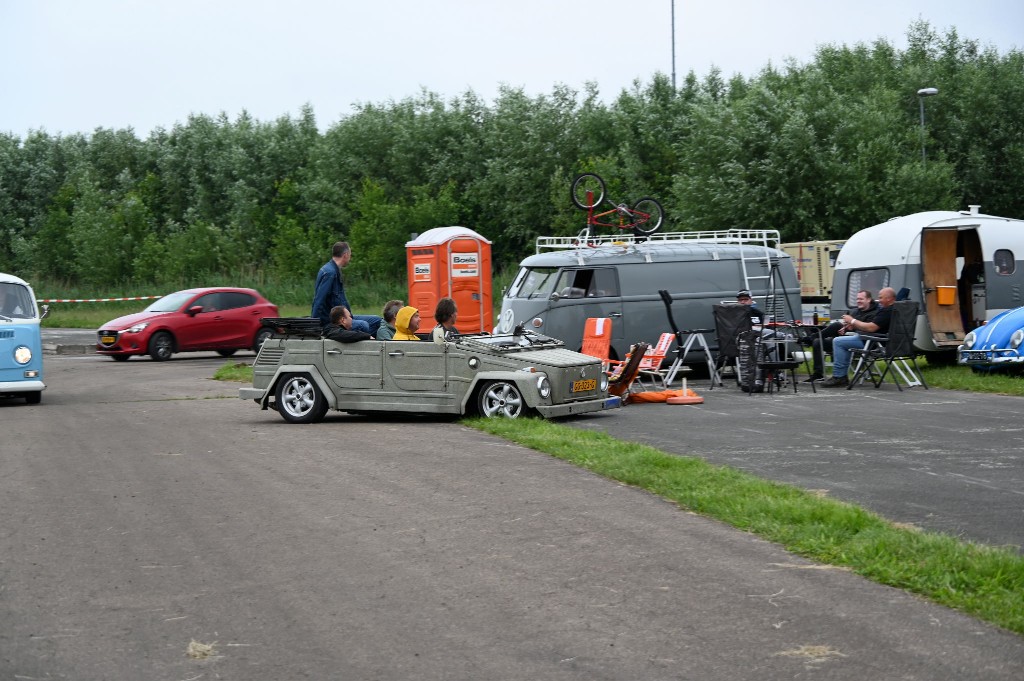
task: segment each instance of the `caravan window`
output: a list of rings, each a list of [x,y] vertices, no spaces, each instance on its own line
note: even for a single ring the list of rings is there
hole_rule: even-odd
[[[887,268],[852,270],[849,275],[847,286],[846,304],[849,309],[856,307],[856,299],[858,291],[865,290],[871,292],[872,296],[877,299],[879,290],[889,286],[889,272]]]
[[[613,268],[595,268],[593,269],[585,269],[565,270],[560,278],[555,290],[563,298],[588,298],[618,296],[619,294],[616,273]]]
[[[1012,251],[1005,249],[999,249],[994,252],[993,261],[996,273],[997,275],[1010,275],[1014,273],[1015,269],[1015,263]]]

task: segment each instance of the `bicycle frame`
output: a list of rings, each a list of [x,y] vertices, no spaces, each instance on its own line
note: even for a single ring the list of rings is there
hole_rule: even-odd
[[[594,213],[593,191],[587,191],[588,203],[592,204],[587,210],[587,225],[611,228],[616,228],[622,230],[631,230],[645,223],[651,218],[651,214],[631,209],[624,203],[617,205],[610,210]],[[601,219],[613,214],[618,216],[618,223],[602,222]]]

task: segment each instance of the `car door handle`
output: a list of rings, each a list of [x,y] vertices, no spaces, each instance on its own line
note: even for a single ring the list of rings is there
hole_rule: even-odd
[[[397,357],[404,356],[404,352],[400,351],[392,351],[387,354],[391,357]]]
[[[333,350],[328,350],[326,354],[333,355],[343,354],[340,350],[332,349]]]
[[[608,316],[612,318],[619,318],[623,315],[622,314],[617,312],[613,312],[608,314]]]

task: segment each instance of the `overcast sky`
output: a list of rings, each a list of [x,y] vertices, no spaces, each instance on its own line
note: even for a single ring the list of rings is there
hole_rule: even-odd
[[[22,137],[33,128],[54,134],[131,127],[144,138],[156,127],[170,128],[193,113],[238,115],[243,109],[262,122],[297,113],[304,103],[312,104],[321,130],[351,112],[354,104],[404,100],[425,88],[449,98],[471,89],[490,102],[501,84],[524,89],[530,95],[549,94],[557,83],[580,89],[586,81],[595,81],[607,101],[638,78],[646,83],[656,71],[672,74],[672,0],[289,0],[0,0],[0,130]],[[715,65],[726,74],[756,75],[768,62],[782,67],[786,58],[808,63],[818,45],[869,43],[881,38],[904,50],[909,24],[923,18],[941,33],[954,26],[959,35],[1006,52],[1024,47],[1024,3],[1020,0],[860,0],[854,3],[825,0],[676,0],[676,71],[679,84],[690,69],[702,77]]]

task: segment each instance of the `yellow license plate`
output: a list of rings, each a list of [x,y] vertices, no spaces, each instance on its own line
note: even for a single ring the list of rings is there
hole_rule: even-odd
[[[115,342],[116,338],[112,336],[102,336],[101,338],[101,342],[105,344],[111,344]]]
[[[582,380],[574,381],[572,385],[572,392],[591,391],[596,389],[597,383],[596,379],[588,379],[586,380]]]

